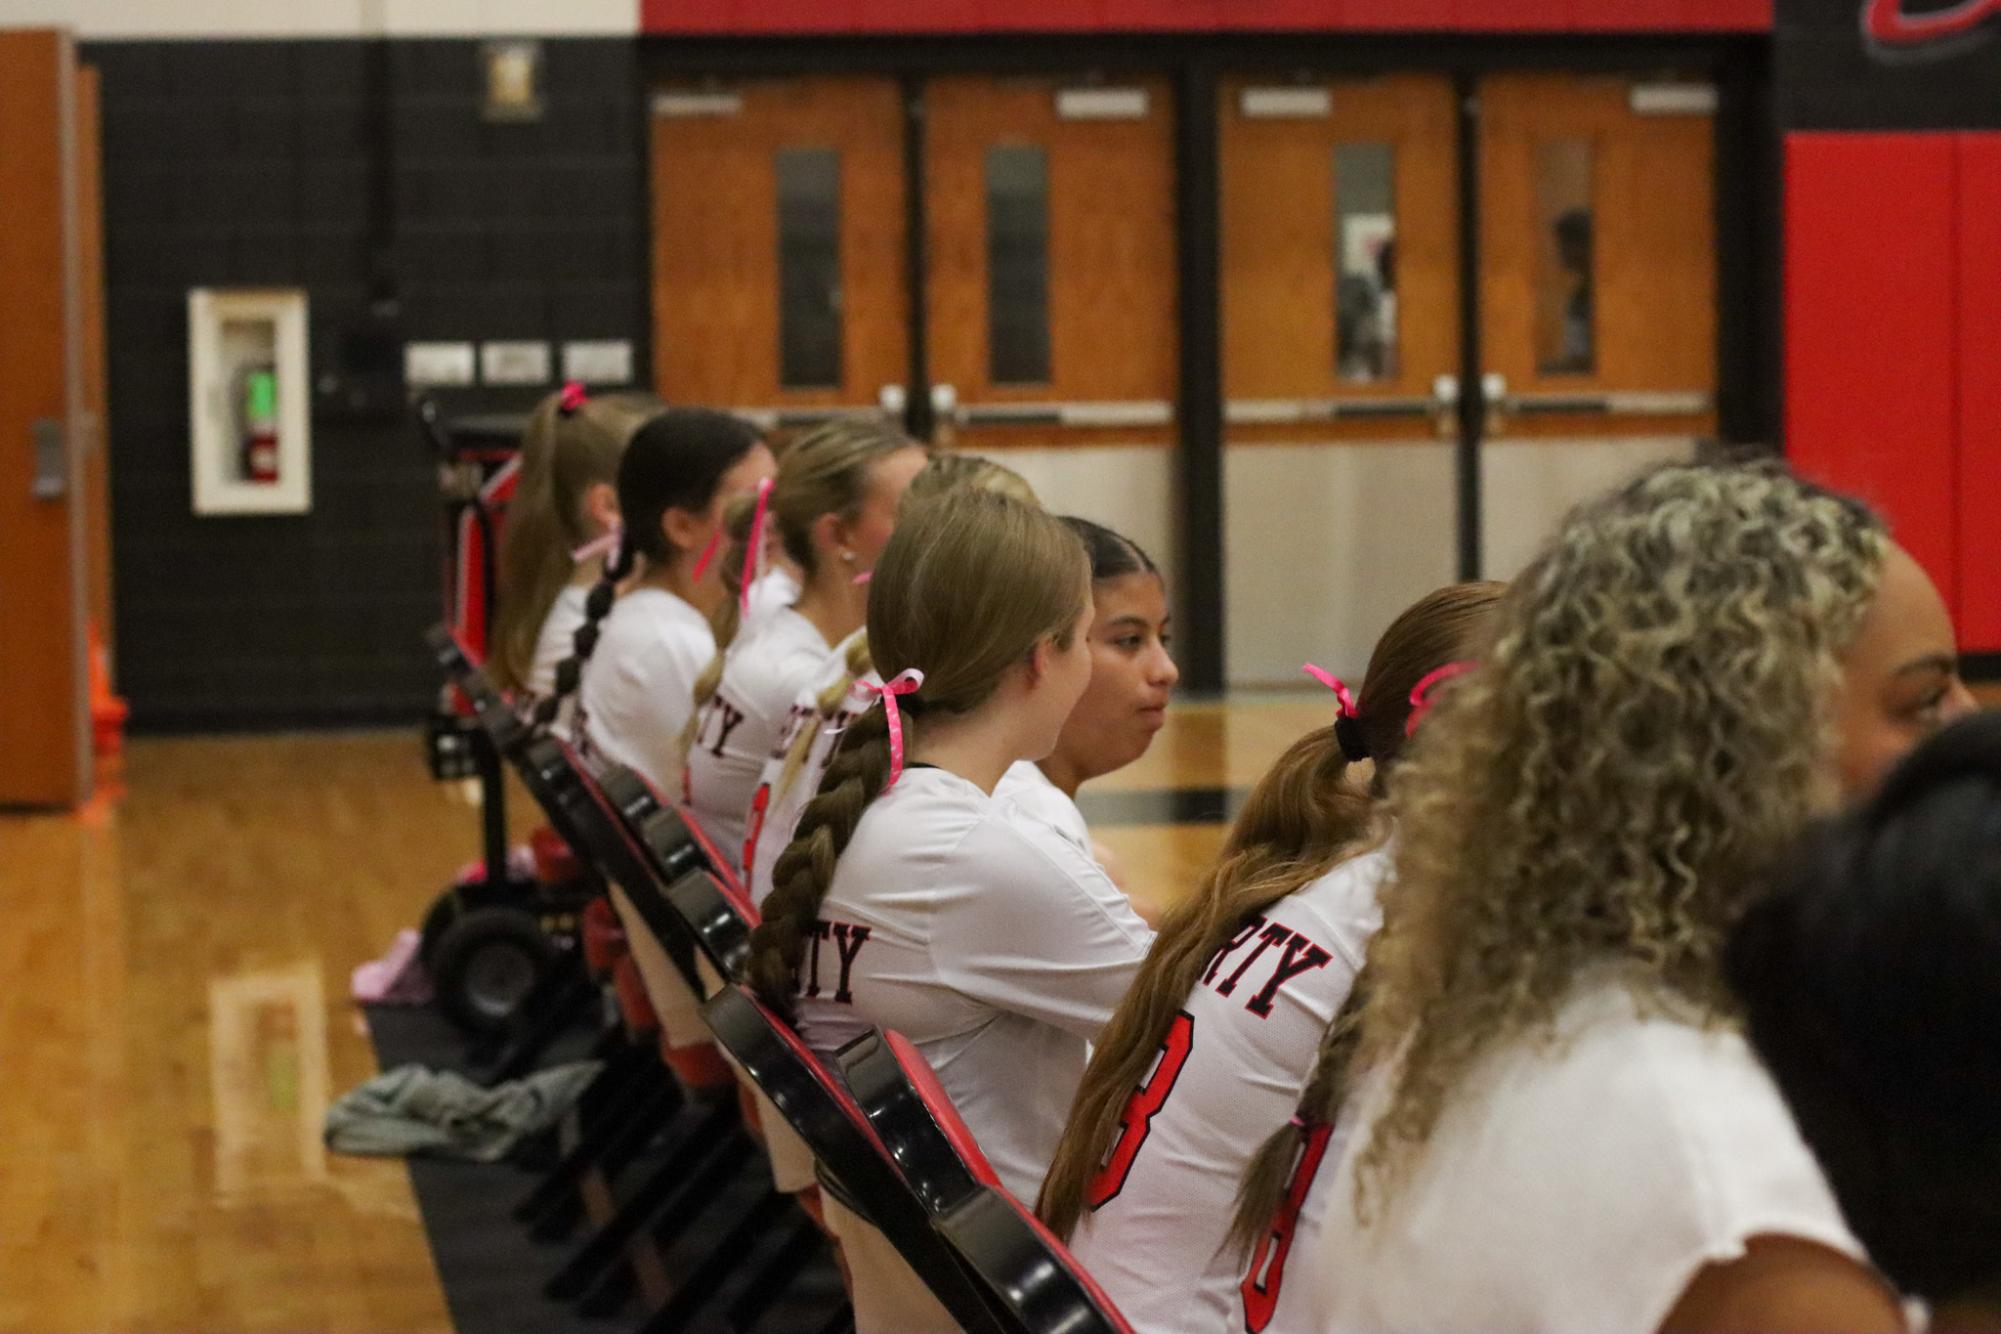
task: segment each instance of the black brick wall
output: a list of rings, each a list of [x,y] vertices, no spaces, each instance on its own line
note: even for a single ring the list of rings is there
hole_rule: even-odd
[[[187,443],[186,289],[200,285],[300,285],[310,294],[314,374],[338,373],[342,338],[368,310],[375,223],[385,224],[405,339],[630,338],[647,366],[648,269],[645,251],[645,165],[636,41],[608,37],[545,42],[545,119],[532,124],[487,124],[480,116],[476,41],[93,42],[84,55],[102,71],[111,441],[120,687],[133,704],[133,726],[153,730],[411,722],[436,687],[420,635],[440,615],[441,523],[433,470],[406,421],[357,422],[315,412],[312,513],[303,516],[197,518],[192,514]],[[469,410],[517,408],[536,394],[470,391],[450,405]]]

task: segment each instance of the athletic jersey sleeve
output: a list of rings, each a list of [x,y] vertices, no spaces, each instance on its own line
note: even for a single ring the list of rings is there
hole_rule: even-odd
[[[933,917],[932,961],[943,984],[984,1004],[1055,1026],[1089,1041],[1095,1038],[1127,991],[1153,937],[1125,897],[1087,856],[1054,831],[997,814],[981,822],[964,844],[965,861],[989,869],[980,888]]]

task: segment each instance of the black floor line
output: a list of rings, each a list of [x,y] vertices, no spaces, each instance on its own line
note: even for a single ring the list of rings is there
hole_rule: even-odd
[[[1239,812],[1248,794],[1248,789],[1208,787],[1106,792],[1081,791],[1078,795],[1078,806],[1090,826],[1129,826],[1228,823]]]

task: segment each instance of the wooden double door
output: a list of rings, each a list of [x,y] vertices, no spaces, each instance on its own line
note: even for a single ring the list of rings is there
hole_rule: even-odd
[[[941,76],[907,84],[886,78],[810,77],[664,85],[652,97],[655,383],[669,399],[727,406],[782,431],[837,413],[882,413],[933,439],[1004,458],[1055,509],[1110,524],[1156,554],[1178,589],[1172,488],[1178,367],[1173,111],[1167,79]]]
[[[724,404],[776,422],[807,421],[833,411],[903,411],[917,397],[945,430],[1000,445],[1088,441],[1107,431],[1165,444],[1172,419],[1177,345],[1170,102],[1164,80],[1084,87],[1058,79],[936,78],[915,89],[886,79],[807,77],[658,89],[653,100],[655,383],[667,397]],[[921,119],[921,209],[913,205],[907,98]],[[913,364],[912,339],[923,341],[923,358]]]
[[[1307,658],[1359,677],[1380,630],[1416,597],[1465,573],[1505,579],[1519,569],[1570,506],[1658,458],[1687,454],[1715,430],[1716,340],[1713,89],[1697,81],[1505,73],[1472,80],[1417,73],[1351,80],[1229,80],[1221,91],[1222,351],[1225,394],[1226,638],[1230,679],[1243,685],[1293,680]]]

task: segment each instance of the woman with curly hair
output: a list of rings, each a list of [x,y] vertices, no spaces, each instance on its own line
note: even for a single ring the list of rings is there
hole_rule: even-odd
[[[1326,1163],[1314,1208],[1325,1211],[1298,1284],[1318,1308],[1308,1327],[1339,1330],[1888,1331],[1903,1327],[1895,1294],[1870,1268],[1772,1082],[1740,1035],[1720,964],[1724,939],[1772,857],[1843,791],[1868,788],[1897,753],[1968,706],[1943,605],[1929,581],[1862,505],[1765,465],[1662,467],[1575,513],[1503,600],[1493,651],[1449,688],[1409,754],[1391,802],[1401,831],[1383,917],[1353,1004],[1332,1029],[1297,1121],[1254,1165],[1241,1215],[1263,1239],[1246,1282],[1284,1253],[1311,1177],[1294,1163]],[[1342,1108],[1333,1144],[1316,1134]]]

